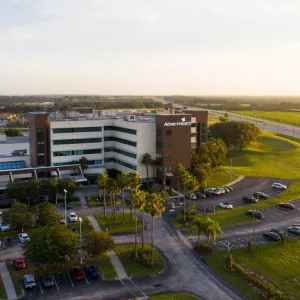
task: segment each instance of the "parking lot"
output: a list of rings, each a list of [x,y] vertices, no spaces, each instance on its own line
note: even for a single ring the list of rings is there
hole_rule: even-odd
[[[254,192],[260,191],[266,193],[271,198],[282,192],[282,190],[278,189],[272,188],[272,184],[275,182],[279,182],[287,186],[291,185],[291,181],[287,180],[283,180],[271,178],[263,178],[245,177],[244,179],[237,183],[233,185],[233,192],[223,194],[219,196],[206,197],[206,199],[198,198],[196,202],[197,209],[203,212],[205,207],[206,212],[213,212],[215,205],[216,207],[222,202],[227,202],[235,207],[239,207],[242,206],[250,204],[242,200],[242,196],[252,196]],[[259,201],[264,201],[263,199]]]

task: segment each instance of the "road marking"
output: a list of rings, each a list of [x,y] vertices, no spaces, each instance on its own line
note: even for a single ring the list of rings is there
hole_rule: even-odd
[[[54,277],[54,275],[52,275],[53,280],[57,288],[58,291],[59,289],[59,288],[56,281]]]
[[[70,280],[73,287],[74,287],[74,284],[68,272],[67,274]]]
[[[37,278],[37,282],[39,287],[42,294],[44,294],[43,290],[41,286],[39,278]]]
[[[186,240],[185,238],[179,230],[176,230],[178,234],[185,244],[191,249],[193,248],[191,244],[187,241]]]
[[[131,283],[142,293],[144,297],[147,297],[145,293],[130,279],[132,278],[128,278]]]
[[[122,284],[124,285],[127,290],[135,296],[136,299],[137,297],[137,295],[132,292],[121,279],[119,279]]]
[[[85,277],[85,281],[86,279],[87,284],[89,284],[89,282],[87,278],[86,273],[84,271]]]

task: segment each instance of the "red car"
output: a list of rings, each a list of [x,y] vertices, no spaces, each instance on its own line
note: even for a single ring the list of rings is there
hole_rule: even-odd
[[[14,270],[18,270],[25,269],[26,266],[25,265],[24,259],[22,258],[18,258],[13,260],[13,264]]]
[[[76,281],[85,279],[85,275],[83,270],[78,266],[76,266],[72,268],[71,272],[72,278]]]

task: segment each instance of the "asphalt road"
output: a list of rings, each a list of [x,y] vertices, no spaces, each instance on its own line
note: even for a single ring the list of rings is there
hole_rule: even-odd
[[[282,190],[272,188],[272,184],[275,182],[279,182],[287,186],[291,185],[291,181],[271,178],[265,178],[245,177],[244,179],[237,183],[233,185],[233,192],[223,194],[219,196],[206,197],[206,199],[198,199],[196,202],[196,206],[198,210],[202,211],[211,212],[214,210],[214,206],[218,206],[222,202],[227,202],[233,205],[234,208],[250,204],[242,200],[242,196],[253,196],[253,193],[258,191],[263,192],[270,196],[270,198],[273,197],[282,192]]]

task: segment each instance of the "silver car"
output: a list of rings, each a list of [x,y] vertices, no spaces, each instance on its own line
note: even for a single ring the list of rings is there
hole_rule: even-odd
[[[290,226],[292,227],[288,227],[288,231],[294,233],[295,234],[299,234],[300,236],[300,227],[298,226]]]

